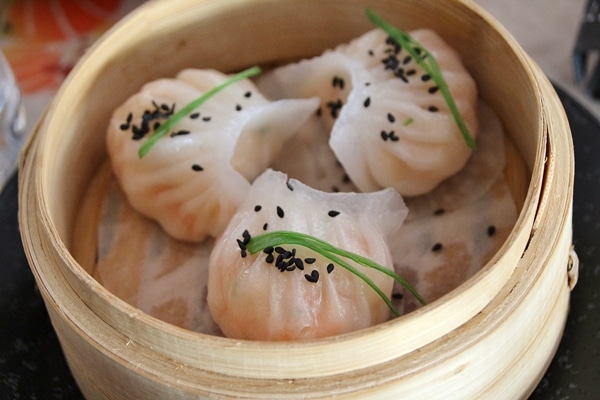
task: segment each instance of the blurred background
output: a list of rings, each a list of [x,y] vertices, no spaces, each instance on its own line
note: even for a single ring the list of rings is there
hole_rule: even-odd
[[[122,16],[143,2],[143,0],[90,0],[82,1],[60,0],[0,0],[0,26],[2,30],[0,37],[0,46],[13,70],[22,92],[22,100],[27,112],[27,131],[37,121],[42,111],[77,60],[89,45]],[[600,102],[591,100],[575,82],[572,53],[587,0],[473,0],[503,24],[554,83],[560,86],[600,118]]]
[[[582,87],[575,83],[575,73],[573,65],[573,51],[588,0],[474,0],[504,25],[507,30],[511,33],[524,49],[537,63],[549,78],[594,113],[596,117],[600,119],[600,101],[594,100],[586,94]]]

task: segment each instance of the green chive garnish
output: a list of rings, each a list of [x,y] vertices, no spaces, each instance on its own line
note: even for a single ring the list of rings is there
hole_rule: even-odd
[[[423,305],[426,304],[424,300],[412,285],[399,275],[393,271],[362,256],[336,247],[324,241],[309,235],[297,232],[287,231],[274,231],[250,238],[250,240],[246,245],[246,250],[253,255],[271,246],[296,245],[307,248],[317,253],[336,264],[346,269],[360,278],[379,295],[397,318],[400,314],[391,301],[375,283],[366,275],[345,260],[350,260],[359,265],[374,269],[391,277],[405,288]]]
[[[414,119],[410,117],[408,118],[403,122],[403,126],[408,126],[414,122]]]
[[[169,117],[140,148],[138,154],[139,158],[144,157],[159,139],[166,135],[176,124],[209,99],[216,94],[229,86],[241,80],[246,79],[259,74],[261,72],[261,68],[257,66],[254,66],[239,73],[231,77],[222,83],[214,87],[198,98],[189,103],[180,110]]]
[[[440,90],[468,147],[473,149],[477,146],[466,125],[451,94],[437,62],[431,54],[413,38],[408,34],[390,24],[375,12],[371,9],[366,9],[367,15],[373,24],[383,30],[411,55],[427,74],[429,74]]]

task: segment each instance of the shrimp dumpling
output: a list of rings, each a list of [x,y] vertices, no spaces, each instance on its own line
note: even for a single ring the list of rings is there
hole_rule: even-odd
[[[268,101],[250,80],[239,81],[219,92],[174,126],[170,133],[157,141],[153,148],[140,160],[138,151],[155,129],[177,110],[226,80],[229,76],[213,70],[188,69],[181,72],[173,79],[160,79],[149,83],[114,111],[107,131],[107,146],[114,172],[128,201],[138,212],[158,222],[167,233],[177,239],[196,242],[221,233],[250,187],[250,182],[269,166],[289,139],[318,106],[318,99],[299,99]],[[296,118],[287,118],[292,113]]]
[[[353,182],[362,191],[372,191],[387,187],[395,187],[404,197],[424,194],[461,169],[470,157],[472,149],[468,147],[441,91],[432,78],[409,53],[380,29],[374,29],[346,44],[341,45],[314,58],[281,67],[259,80],[259,84],[270,96],[289,97],[307,97],[316,95],[321,98],[321,116],[331,127],[329,145]],[[475,82],[461,61],[457,52],[449,46],[433,30],[421,29],[410,32],[411,36],[435,58],[459,112],[473,138],[478,134],[477,108],[477,88]]]
[[[289,340],[317,338],[344,333],[368,327],[386,320],[390,317],[389,308],[378,294],[358,277],[313,250],[301,245],[284,245],[252,254],[245,251],[245,245],[263,233],[278,231],[292,231],[306,234],[325,241],[332,245],[366,257],[392,270],[393,266],[387,242],[398,232],[408,211],[401,197],[392,189],[369,193],[329,193],[316,190],[277,171],[268,170],[254,182],[245,200],[223,234],[217,239],[209,260],[208,305],[212,316],[226,337],[262,340]],[[370,278],[389,298],[394,284],[394,279],[376,270],[349,262]]]

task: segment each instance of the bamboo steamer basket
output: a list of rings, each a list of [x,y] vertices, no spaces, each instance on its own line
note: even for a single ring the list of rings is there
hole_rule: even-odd
[[[22,155],[20,169],[20,221],[24,248],[70,368],[85,397],[92,399],[237,398],[441,398],[514,399],[528,396],[540,380],[559,343],[568,309],[569,294],[577,279],[577,258],[571,247],[571,218],[574,160],[569,128],[563,109],[549,82],[501,25],[470,1],[450,0],[342,1],[294,0],[173,0],[148,2],[117,24],[87,52],[76,66],[41,120]],[[103,137],[112,110],[147,81],[174,74],[186,66],[207,67],[228,71],[311,56],[373,28],[363,13],[367,5],[405,30],[432,27],[457,49],[479,85],[480,95],[499,113],[509,137],[507,175],[520,213],[514,229],[500,250],[474,277],[440,299],[402,317],[368,329],[331,338],[291,343],[234,340],[188,331],[151,317],[116,297],[90,276],[90,263],[96,247],[76,233],[75,223],[87,186],[107,157]],[[93,230],[99,213],[91,207],[88,221]],[[88,256],[74,256],[74,248],[89,249]]]

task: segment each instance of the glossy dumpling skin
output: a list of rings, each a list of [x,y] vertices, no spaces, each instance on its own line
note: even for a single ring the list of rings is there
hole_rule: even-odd
[[[361,280],[337,264],[329,273],[326,266],[331,262],[309,249],[299,246],[281,246],[289,251],[295,250],[294,258],[302,260],[302,268],[293,266],[290,270],[280,271],[275,262],[268,262],[268,254],[261,252],[243,257],[238,241],[243,239],[246,229],[252,238],[266,232],[284,230],[305,233],[326,241],[333,245],[365,256],[392,270],[393,266],[387,242],[399,229],[408,211],[401,197],[392,189],[367,194],[351,193],[328,193],[315,190],[295,180],[288,180],[284,173],[268,170],[254,182],[247,197],[222,236],[217,239],[209,261],[208,305],[212,316],[226,337],[244,339],[271,340],[291,340],[317,338],[349,332],[368,327],[387,320],[390,314],[388,307],[378,295]],[[387,295],[391,295],[394,279],[375,270],[359,266]],[[305,275],[315,274],[317,270],[319,277],[316,282],[309,281]],[[311,257],[316,259],[314,263],[309,263]]]
[[[138,156],[138,150],[150,135],[156,122],[164,122],[169,115],[227,79],[227,75],[211,70],[188,69],[181,72],[173,79],[160,79],[149,83],[114,111],[108,127],[107,146],[114,172],[129,202],[137,211],[159,223],[167,233],[177,239],[198,242],[221,233],[249,188],[251,183],[274,159],[294,132],[317,107],[318,99],[267,101],[251,81],[245,80],[235,83],[212,97],[174,127],[170,134],[160,139],[142,160]],[[293,120],[287,117],[290,113],[296,116]]]
[[[266,92],[276,97],[306,97],[317,95],[321,98],[321,115],[331,127],[329,144],[355,185],[362,191],[371,191],[392,186],[405,196],[415,196],[428,192],[445,179],[459,171],[466,163],[472,152],[466,144],[442,94],[433,81],[407,52],[388,39],[387,34],[378,28],[348,43],[314,58],[278,68],[259,82]],[[460,112],[473,137],[477,135],[478,128],[477,111],[477,90],[475,82],[462,63],[457,53],[433,31],[424,29],[410,32],[411,36],[435,57]]]

